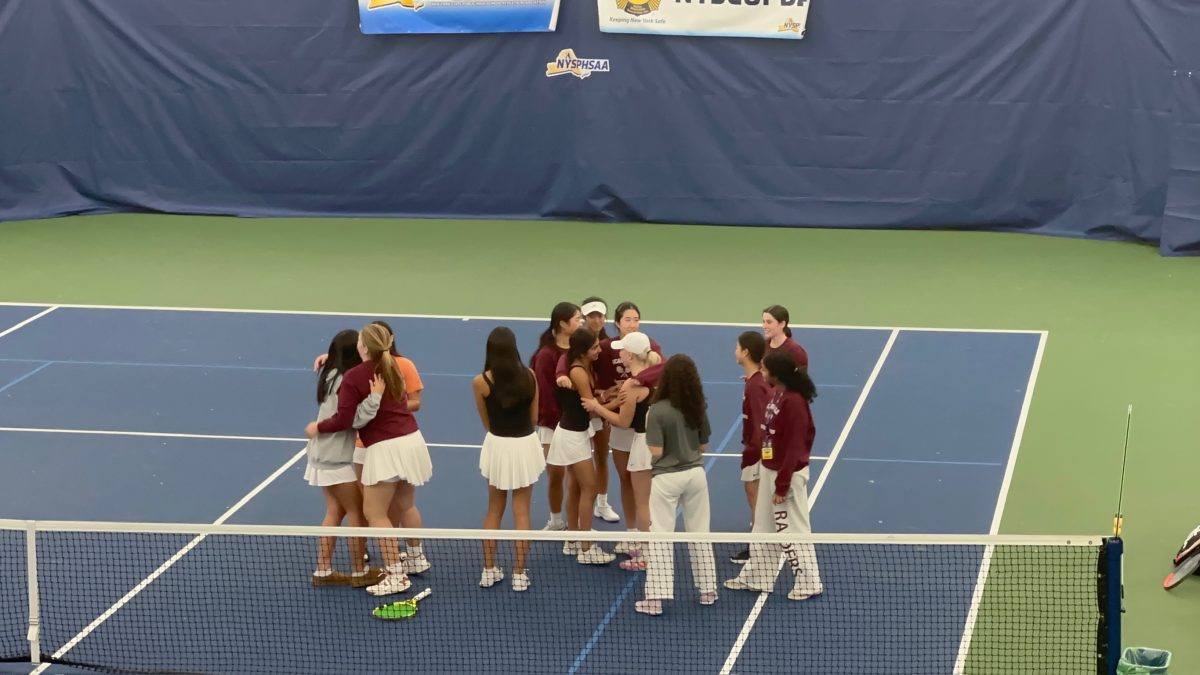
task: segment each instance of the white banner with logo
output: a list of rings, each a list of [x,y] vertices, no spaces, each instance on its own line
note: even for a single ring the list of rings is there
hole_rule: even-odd
[[[601,32],[790,39],[799,39],[804,36],[809,0],[597,0]]]

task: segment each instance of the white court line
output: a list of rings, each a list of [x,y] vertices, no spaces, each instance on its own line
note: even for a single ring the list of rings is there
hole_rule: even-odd
[[[51,306],[46,309],[33,316],[18,323],[0,333],[0,338],[4,337],[37,320],[45,316],[58,309],[61,306]],[[18,306],[45,306],[43,305],[15,305]]]
[[[93,435],[175,438],[195,439],[306,443],[307,439],[299,437],[281,437],[199,434],[160,432],[147,432],[108,430],[65,429],[47,428],[0,427],[0,432]],[[427,443],[428,448],[481,449],[481,444]],[[741,458],[741,453],[708,453],[706,457],[733,458]],[[824,461],[830,458],[823,456],[811,456],[811,460]]]
[[[548,317],[476,316],[427,314],[413,314],[378,312],[374,313],[354,312],[273,310],[158,306],[76,304],[57,304],[60,308],[181,312],[197,312],[307,316],[328,316],[457,320],[548,322]],[[887,331],[986,333],[1045,334],[1045,330],[924,327],[907,327],[827,324],[798,324],[788,324],[794,329],[813,329]],[[673,325],[752,328],[762,327],[760,323],[677,321],[655,321],[647,320],[641,322],[650,325]],[[0,306],[45,306],[50,303],[0,302]]]
[[[229,435],[157,432],[126,431],[116,430],[73,429],[49,428],[0,427],[1,432],[63,434],[144,437],[179,438],[194,439],[278,442],[285,442],[306,443],[307,439],[303,437],[285,437]],[[436,448],[446,447],[451,448],[480,448],[482,445],[427,443],[427,447]]]
[[[1047,335],[1043,334],[1039,341],[1033,362],[999,494],[988,534],[998,534],[1028,416],[1029,411],[1047,340]],[[987,545],[984,551],[959,646],[953,670],[953,675],[963,675],[972,637],[990,568],[990,563],[994,550],[993,545]]]
[[[0,427],[0,432],[39,433],[58,434],[93,435],[176,438],[186,438],[214,440],[262,441],[281,442],[295,442],[304,443],[308,441],[304,438],[284,437],[249,436],[197,434],[162,432],[149,432],[110,430],[71,429],[49,428]]]
[[[828,478],[834,463],[840,454],[879,374],[899,335],[900,329],[893,329],[874,366],[829,456],[827,463],[815,482],[808,499],[809,507],[811,511]],[[720,671],[720,675],[730,675],[735,664],[769,596],[768,592],[762,592],[745,621]],[[784,562],[781,555],[780,568]]]
[[[51,656],[51,660],[59,660],[68,652],[106,621],[205,539],[209,534],[199,534],[188,543],[67,642]],[[302,458],[306,456],[306,449],[302,449],[260,483],[214,521],[212,525],[221,525]],[[38,675],[50,667],[52,663],[43,663],[32,671],[30,675]]]

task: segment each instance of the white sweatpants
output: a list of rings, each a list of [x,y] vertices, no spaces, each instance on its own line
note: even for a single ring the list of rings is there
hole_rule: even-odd
[[[769,592],[773,590],[780,568],[780,558],[794,574],[794,590],[811,596],[823,592],[815,549],[811,543],[766,544],[753,542],[750,546],[750,557],[737,578],[753,589]],[[793,474],[790,488],[784,502],[777,505],[773,503],[777,473],[763,465],[755,513],[754,533],[784,533],[811,534],[811,529],[807,490],[807,483],[810,473],[808,467]]]
[[[688,532],[710,532],[710,508],[706,475],[702,466],[687,470],[656,475],[652,479],[650,500],[651,532],[674,532],[677,508],[682,504],[684,528]],[[648,546],[645,594],[646,599],[674,599],[674,545],[669,542],[653,542]],[[716,569],[712,545],[708,543],[689,543],[688,548],[694,582],[698,592],[716,592]]]

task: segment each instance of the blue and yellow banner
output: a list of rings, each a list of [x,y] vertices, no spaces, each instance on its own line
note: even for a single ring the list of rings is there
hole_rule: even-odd
[[[809,5],[808,0],[597,0],[601,32],[704,36],[799,39],[804,37]]]
[[[559,12],[560,0],[358,0],[360,12],[360,30],[366,34],[404,34],[534,32],[551,32],[555,30]]]

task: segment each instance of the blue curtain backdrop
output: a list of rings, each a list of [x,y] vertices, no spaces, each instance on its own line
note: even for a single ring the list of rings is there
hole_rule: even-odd
[[[0,4],[0,219],[39,218],[71,213],[140,210],[257,216],[356,215],[585,218],[739,225],[997,229],[1160,242],[1164,253],[1200,253],[1200,2],[1189,0],[814,0],[804,41],[627,36],[598,33],[595,0],[564,0],[557,33],[454,36],[363,36],[353,0],[7,0]],[[546,64],[567,47],[583,58],[609,59],[611,70],[586,77],[545,77]]]

